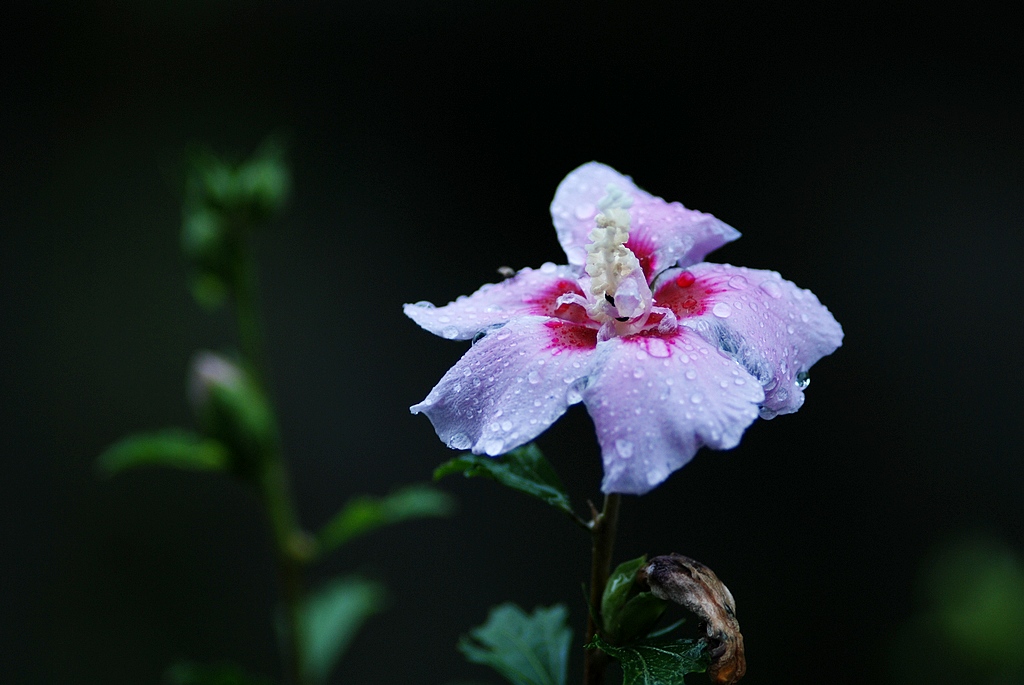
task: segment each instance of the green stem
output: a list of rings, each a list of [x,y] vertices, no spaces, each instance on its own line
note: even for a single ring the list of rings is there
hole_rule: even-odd
[[[588,617],[586,640],[585,644],[589,644],[600,629],[600,613],[603,594],[608,581],[621,501],[621,494],[606,494],[602,511],[594,516],[591,527],[592,541],[592,560],[590,586],[590,600],[591,610]],[[603,685],[605,669],[608,661],[607,655],[597,649],[585,650],[584,671],[584,685]]]
[[[268,372],[265,354],[265,346],[258,301],[255,262],[252,245],[248,240],[242,237],[235,263],[233,278],[234,302],[242,357],[255,379],[265,387]]]
[[[304,567],[312,557],[312,548],[309,537],[300,526],[290,487],[288,472],[279,443],[275,443],[263,453],[256,475],[256,486],[267,515],[275,546],[280,586],[285,609],[287,647],[285,656],[287,679],[293,685],[307,685],[308,680],[305,673],[304,596]],[[235,263],[233,284],[235,310],[243,363],[257,384],[266,392],[267,368],[257,293],[255,263],[251,244],[243,236]]]

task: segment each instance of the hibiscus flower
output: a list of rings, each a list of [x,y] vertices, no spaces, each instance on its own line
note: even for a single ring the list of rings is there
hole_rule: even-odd
[[[440,308],[426,302],[405,305],[405,313],[424,329],[448,339],[474,341],[470,349],[411,412],[427,414],[440,438],[450,447],[496,457],[536,438],[572,405],[583,401],[594,423],[604,462],[603,492],[645,494],[687,463],[701,446],[728,450],[738,444],[745,429],[759,416],[766,419],[796,411],[803,403],[809,367],[841,346],[842,327],[812,293],[782,279],[776,272],[702,262],[706,254],[741,235],[715,217],[651,195],[611,168],[593,161],[571,172],[558,187],[550,211],[569,265],[544,264],[538,269],[526,268],[499,284],[489,284]]]

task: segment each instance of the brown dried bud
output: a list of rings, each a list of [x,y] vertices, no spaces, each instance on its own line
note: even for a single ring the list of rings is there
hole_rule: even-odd
[[[655,557],[638,573],[638,579],[641,583],[646,582],[655,596],[682,605],[705,620],[708,640],[711,647],[712,662],[708,671],[711,681],[717,685],[731,685],[737,682],[744,676],[746,669],[743,640],[736,617],[735,602],[729,590],[708,567],[690,558],[675,553],[668,555]]]

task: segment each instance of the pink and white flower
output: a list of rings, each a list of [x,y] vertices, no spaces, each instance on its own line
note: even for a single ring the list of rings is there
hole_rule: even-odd
[[[426,414],[447,446],[496,457],[536,438],[573,404],[583,401],[595,424],[604,462],[603,492],[644,494],[688,462],[702,445],[721,450],[736,447],[745,429],[756,419],[794,412],[803,404],[809,367],[841,346],[842,328],[816,297],[773,272],[702,262],[706,254],[741,235],[714,217],[650,195],[611,168],[592,161],[571,172],[558,187],[550,211],[569,265],[522,269],[515,276],[438,308],[427,302],[405,305],[405,313],[424,329],[448,339],[473,340],[473,346],[411,412]]]

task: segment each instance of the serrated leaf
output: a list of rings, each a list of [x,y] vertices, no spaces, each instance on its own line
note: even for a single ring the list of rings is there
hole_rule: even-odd
[[[358,577],[347,577],[334,580],[321,588],[307,599],[304,612],[305,672],[313,682],[324,682],[366,619],[380,611],[385,603],[386,595],[383,586],[374,581]]]
[[[685,685],[684,676],[690,673],[701,673],[706,671],[711,662],[706,643],[699,640],[644,640],[622,647],[612,646],[596,635],[588,648],[598,648],[619,662],[623,671],[623,685]]]
[[[381,527],[417,518],[450,516],[455,510],[454,500],[447,494],[425,485],[412,485],[383,497],[361,496],[350,500],[344,507],[318,534],[319,545],[324,552],[334,549],[355,537]]]
[[[619,615],[620,611],[635,588],[635,582],[637,571],[646,564],[646,554],[636,559],[624,562],[617,566],[610,575],[602,597],[601,610],[602,622],[606,633],[617,636]]]
[[[222,444],[215,440],[205,438],[187,431],[171,429],[153,433],[128,436],[110,447],[97,459],[97,467],[102,474],[110,476],[126,469],[140,466],[153,465],[195,470],[223,470],[229,466],[229,454]]]
[[[552,467],[535,444],[531,443],[496,458],[469,454],[463,455],[443,464],[434,471],[434,479],[438,480],[453,473],[459,473],[467,477],[486,477],[496,481],[510,488],[540,499],[550,505],[571,515],[573,511],[563,485]]]
[[[492,609],[485,624],[474,629],[459,641],[458,648],[470,662],[489,666],[514,685],[564,685],[566,681],[568,655],[573,631],[566,625],[567,609],[563,604],[547,608],[537,607],[530,616],[514,604],[506,603]]]
[[[265,678],[249,675],[236,665],[228,663],[208,665],[204,665],[187,662],[181,662],[170,667],[164,674],[163,682],[169,685],[271,685],[272,681]]]

